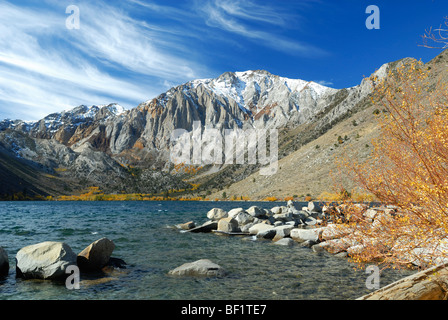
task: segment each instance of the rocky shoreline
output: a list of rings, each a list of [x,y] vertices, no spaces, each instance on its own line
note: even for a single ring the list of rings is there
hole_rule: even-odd
[[[271,240],[275,245],[292,246],[299,245],[315,252],[325,251],[339,257],[351,257],[363,250],[363,246],[347,236],[351,230],[336,223],[336,219],[344,218],[345,205],[326,206],[315,202],[309,202],[306,207],[297,208],[297,204],[289,200],[285,206],[276,206],[270,209],[265,209],[255,206],[246,209],[240,208],[233,209],[228,212],[220,208],[213,208],[207,214],[208,221],[198,226],[192,221],[175,226],[183,232],[211,232],[222,235],[237,236],[245,236],[257,239]],[[368,295],[358,298],[358,300],[444,300],[448,299],[448,261],[442,260],[438,265],[424,270],[393,283]],[[393,218],[396,214],[398,208],[391,206],[384,206],[371,208],[363,204],[355,204],[365,218],[369,220],[373,226],[378,222]],[[418,267],[426,266],[424,259],[415,259],[411,263]],[[209,271],[203,268],[203,273],[197,271],[196,275],[210,275]],[[218,274],[225,275],[225,271]],[[196,263],[191,263],[192,268]],[[212,265],[212,261],[207,261]]]
[[[344,234],[332,220],[331,212],[335,210],[335,207],[323,206],[315,202],[309,202],[307,207],[297,208],[297,204],[289,200],[285,206],[276,206],[270,209],[264,209],[257,206],[253,206],[247,209],[237,208],[227,211],[220,208],[213,208],[207,214],[208,221],[198,226],[192,221],[175,226],[185,232],[213,232],[219,234],[252,236],[257,239],[264,239],[271,240],[279,245],[293,245],[298,244],[311,248],[314,252],[325,250],[333,254],[346,255],[356,249],[348,243],[344,246],[340,246]],[[391,209],[381,208],[376,208],[378,212]]]
[[[285,204],[267,209],[254,206],[247,209],[237,208],[227,211],[220,208],[213,208],[206,213],[207,221],[199,225],[192,221],[174,226],[179,232],[212,233],[218,235],[241,236],[245,239],[271,241],[274,245],[306,247],[315,252],[325,251],[339,257],[350,257],[364,248],[347,237],[349,230],[339,227],[335,220],[344,216],[344,206],[324,206],[310,201],[306,207],[297,208],[297,203],[289,201]],[[76,255],[67,243],[47,241],[27,246],[19,250],[16,255],[16,278],[64,281],[69,275],[68,271],[70,266],[76,266],[84,276],[89,274],[88,279],[80,282],[86,286],[117,280],[114,276],[126,269],[126,263],[122,260],[111,256],[115,247],[114,242],[106,238],[102,238],[89,245]],[[373,299],[378,300],[384,299],[395,300],[403,299],[410,300],[439,300],[448,298],[448,262],[444,263],[409,276],[358,299],[363,300]],[[201,259],[196,261],[186,263],[170,271],[166,275],[172,277],[225,277],[229,274],[223,267],[207,259]],[[383,219],[388,216],[393,217],[398,209],[391,207],[383,207],[371,208],[358,204],[364,215],[374,223],[376,219]],[[0,280],[8,276],[10,267],[7,252],[0,246]]]
[[[252,236],[258,239],[272,240],[275,244],[292,245],[298,244],[311,248],[314,252],[326,251],[340,257],[352,257],[361,252],[366,247],[348,235],[354,232],[353,228],[345,224],[341,224],[340,221],[349,221],[354,210],[358,211],[360,216],[367,220],[371,228],[381,228],[393,220],[399,213],[398,208],[393,206],[370,207],[365,204],[358,204],[322,205],[316,202],[309,202],[306,207],[297,208],[298,204],[290,200],[285,206],[276,206],[269,209],[264,209],[257,206],[253,206],[247,209],[235,208],[227,212],[220,208],[213,208],[207,214],[208,221],[198,226],[192,221],[175,226],[185,232],[211,232],[219,234]],[[413,257],[403,255],[414,267],[424,268],[433,265],[435,260],[437,264],[448,263],[442,256],[435,256],[436,251],[429,244],[413,249],[422,255]],[[440,250],[448,249],[448,243],[442,242]],[[363,238],[365,242],[375,242],[375,239]]]

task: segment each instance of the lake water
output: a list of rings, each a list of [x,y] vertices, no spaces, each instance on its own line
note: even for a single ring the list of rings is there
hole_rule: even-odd
[[[366,287],[367,274],[362,270],[355,270],[355,265],[344,259],[332,256],[326,253],[314,253],[309,249],[298,246],[286,247],[275,245],[270,241],[253,240],[238,236],[233,237],[199,233],[182,233],[171,226],[192,220],[199,224],[207,221],[206,214],[211,208],[218,207],[228,210],[239,207],[248,208],[253,205],[270,208],[280,204],[263,202],[172,202],[0,202],[0,245],[8,252],[10,263],[9,275],[0,282],[0,299],[51,300],[55,299],[72,300],[112,300],[229,300],[324,300],[353,299],[370,292]],[[18,250],[25,246],[45,241],[64,241],[77,253],[92,242],[103,237],[113,240],[116,246],[112,256],[123,259],[128,264],[125,272],[113,275],[114,280],[94,285],[82,282],[80,290],[68,290],[63,284],[55,282],[15,279],[15,256]],[[216,279],[178,278],[167,275],[168,271],[181,265],[199,259],[208,259],[220,265],[228,271],[228,276]],[[380,285],[384,286],[412,273],[408,271],[387,270],[381,274]]]

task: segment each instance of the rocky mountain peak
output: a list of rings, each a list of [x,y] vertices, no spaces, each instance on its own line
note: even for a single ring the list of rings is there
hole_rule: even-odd
[[[81,105],[69,110],[51,114],[38,121],[32,122],[5,120],[0,122],[0,147],[14,151],[11,156],[19,157],[41,165],[49,172],[56,169],[60,172],[67,172],[67,177],[75,177],[90,180],[97,184],[111,174],[110,180],[119,185],[129,172],[123,169],[128,165],[145,170],[149,168],[169,168],[170,143],[171,135],[175,129],[184,129],[191,133],[194,122],[200,122],[203,127],[215,128],[223,132],[227,129],[283,129],[298,128],[303,124],[311,125],[313,131],[303,133],[304,138],[298,142],[297,135],[288,136],[287,143],[290,151],[304,141],[327,130],[328,126],[338,121],[350,111],[363,103],[363,99],[371,92],[372,86],[366,81],[353,88],[338,90],[324,86],[312,81],[282,77],[263,70],[246,70],[248,71],[226,72],[215,78],[193,80],[172,88],[130,110],[126,110],[118,104],[98,105]],[[385,66],[378,73],[385,74]]]

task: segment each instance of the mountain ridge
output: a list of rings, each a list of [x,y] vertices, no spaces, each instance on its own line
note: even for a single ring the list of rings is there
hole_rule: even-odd
[[[169,160],[170,136],[174,129],[180,128],[191,131],[194,122],[200,121],[203,127],[216,128],[222,132],[227,129],[244,129],[259,128],[279,130],[279,157],[284,158],[319,138],[340,122],[349,119],[360,111],[370,107],[368,98],[372,91],[372,83],[366,78],[360,84],[351,88],[335,89],[326,87],[310,81],[280,77],[263,70],[250,70],[241,72],[226,72],[216,78],[193,80],[172,88],[152,99],[143,102],[134,108],[127,110],[116,104],[88,107],[83,105],[60,113],[54,113],[34,122],[15,120],[0,120],[0,147],[14,157],[35,163],[41,172],[52,175],[64,183],[65,187],[57,192],[64,194],[78,192],[90,185],[95,185],[108,192],[166,192],[170,190],[188,189],[188,185],[193,183],[201,185],[195,192],[199,194],[212,193],[216,195],[228,186],[244,180],[259,170],[257,165],[207,166],[194,174],[179,172]],[[385,64],[373,74],[381,77],[386,75],[388,70],[405,59]],[[162,174],[162,178],[154,173]]]

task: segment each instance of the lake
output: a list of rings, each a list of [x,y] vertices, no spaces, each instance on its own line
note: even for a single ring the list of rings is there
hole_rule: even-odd
[[[239,207],[246,209],[253,205],[268,208],[283,204],[264,202],[186,202],[180,201],[158,202],[0,202],[0,245],[8,252],[10,263],[9,275],[0,282],[0,299],[29,300],[51,300],[55,299],[70,300],[215,300],[341,300],[354,299],[371,291],[366,286],[366,280],[369,275],[344,258],[335,257],[325,252],[317,253],[298,245],[291,247],[275,246],[271,241],[257,240],[242,236],[222,236],[211,233],[183,233],[172,226],[192,220],[199,224],[207,221],[206,213],[215,206],[227,210]],[[112,256],[123,259],[128,264],[126,269],[114,276],[114,280],[96,284],[86,284],[82,281],[80,290],[69,290],[62,284],[58,282],[15,279],[15,255],[22,247],[45,241],[64,241],[77,254],[92,242],[103,237],[111,239],[117,245]],[[181,265],[199,259],[209,259],[227,270],[228,276],[214,279],[200,278],[178,278],[167,275],[168,271]],[[412,273],[407,270],[387,270],[381,274],[380,285],[384,286]]]

